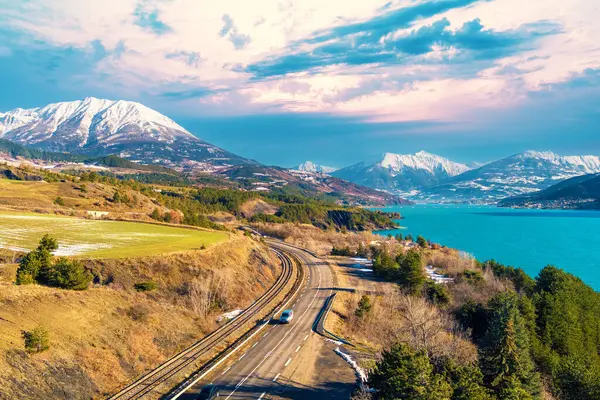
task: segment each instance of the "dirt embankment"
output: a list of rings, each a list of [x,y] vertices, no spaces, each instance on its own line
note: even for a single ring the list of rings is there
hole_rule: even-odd
[[[279,271],[278,261],[263,245],[239,235],[229,242],[217,245],[205,250],[139,259],[86,261],[95,273],[95,286],[86,291],[76,292],[34,285],[16,286],[12,284],[16,268],[15,264],[0,264],[0,384],[0,399],[30,399],[53,398],[86,399],[103,397],[205,335],[217,326],[216,317],[223,312],[247,306],[273,282]],[[21,331],[30,330],[40,324],[50,332],[50,350],[31,356],[25,352]],[[134,284],[146,281],[156,282],[157,289],[146,292],[136,292]]]

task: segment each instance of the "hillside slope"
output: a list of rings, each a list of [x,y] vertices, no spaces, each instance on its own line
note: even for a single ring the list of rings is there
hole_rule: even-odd
[[[574,208],[581,209],[600,209],[600,174],[589,174],[568,179],[541,191],[527,195],[509,198],[500,201],[499,205],[506,207],[547,208],[551,208],[570,209]]]
[[[289,170],[284,168],[246,165],[240,165],[221,170],[218,174],[239,184],[246,189],[261,192],[282,191],[301,194],[307,196],[326,196],[340,203],[364,205],[378,205],[410,204],[410,202],[395,195],[382,191],[363,186],[324,174],[319,174],[297,170]]]
[[[85,291],[70,291],[34,285],[18,286],[13,285],[15,266],[0,263],[0,399],[46,399],[59,398],[78,399],[103,398],[145,371],[155,366],[216,328],[216,319],[222,313],[247,306],[273,282],[279,268],[276,259],[267,249],[248,238],[239,235],[232,242],[224,243],[206,250],[147,258],[114,261],[98,260],[87,262],[97,278],[97,284]],[[21,331],[31,329],[41,324],[48,329],[50,336],[50,350],[31,356],[24,351]],[[207,314],[202,311],[202,292],[210,288],[218,291],[217,301]],[[158,286],[157,290],[143,293],[134,291],[133,284],[153,280]]]

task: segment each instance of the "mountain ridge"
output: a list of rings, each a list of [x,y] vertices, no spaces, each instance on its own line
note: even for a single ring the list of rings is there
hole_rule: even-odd
[[[508,198],[501,200],[498,205],[505,207],[527,208],[592,209],[600,209],[600,173],[595,174],[588,174],[571,178],[553,185],[546,189],[526,195]]]
[[[467,165],[455,162],[443,157],[423,151],[412,154],[383,153],[376,162],[366,161],[360,162],[334,172],[333,176],[376,189],[389,191],[398,194],[402,194],[426,186],[441,182],[470,169]]]
[[[314,163],[311,161],[304,161],[306,162],[296,165],[291,169],[310,173],[318,173],[329,174],[336,171],[338,169],[331,167],[322,165]]]
[[[519,196],[545,189],[563,180],[586,174],[600,172],[600,157],[591,155],[577,156],[562,156],[549,151],[538,151],[528,150],[487,164],[479,168],[465,172],[440,184],[425,188],[418,194],[419,200],[434,202],[453,201],[470,202],[474,201],[495,202],[503,198]]]
[[[258,162],[241,157],[201,140],[171,119],[140,103],[121,100],[111,100],[88,97],[82,100],[54,103],[41,107],[29,109],[19,108],[0,114],[0,137],[21,144],[49,151],[101,156],[114,154],[137,162],[159,164],[171,167],[178,165],[190,168],[212,170],[220,165],[255,164]]]

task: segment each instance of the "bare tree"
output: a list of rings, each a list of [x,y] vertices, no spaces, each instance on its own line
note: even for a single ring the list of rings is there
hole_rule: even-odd
[[[223,291],[225,281],[222,275],[216,271],[213,271],[211,275],[204,279],[195,279],[191,282],[188,296],[193,310],[200,315],[206,317],[214,306],[218,305],[219,301],[223,299],[222,289]]]

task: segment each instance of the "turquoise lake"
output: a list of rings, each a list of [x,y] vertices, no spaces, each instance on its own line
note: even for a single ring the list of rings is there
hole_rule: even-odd
[[[403,229],[377,232],[385,235],[399,232],[403,234],[421,235],[434,242],[468,252],[481,261],[493,259],[505,264],[523,268],[532,278],[546,265],[551,264],[561,268],[577,276],[598,291],[600,287],[600,211],[538,210],[507,209],[490,206],[446,205],[416,205],[414,206],[388,207],[382,210],[400,212],[404,219],[399,222]]]

